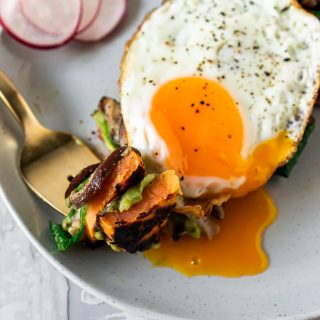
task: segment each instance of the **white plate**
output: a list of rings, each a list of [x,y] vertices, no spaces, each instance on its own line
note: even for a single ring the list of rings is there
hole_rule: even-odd
[[[290,180],[274,178],[268,187],[279,206],[279,216],[274,225],[268,229],[265,238],[265,247],[270,255],[271,265],[265,273],[255,276],[232,279],[220,277],[202,277],[187,278],[170,269],[153,267],[139,255],[117,254],[106,249],[92,250],[80,247],[74,248],[66,253],[57,253],[49,236],[48,219],[60,220],[60,216],[33,196],[20,179],[16,167],[16,158],[21,138],[18,128],[0,105],[0,171],[1,191],[14,217],[32,242],[54,266],[72,280],[97,296],[122,308],[127,308],[135,313],[157,319],[199,319],[203,320],[222,319],[226,320],[253,319],[305,319],[320,315],[320,152],[319,144],[320,136],[319,125]],[[129,0],[129,14],[116,33],[101,43],[84,45],[75,43],[54,51],[37,51],[23,47],[2,34],[0,44],[0,66],[12,79],[30,103],[37,117],[48,127],[73,132],[86,140],[95,126],[89,116],[102,94],[118,97],[117,80],[119,76],[119,64],[124,44],[146,12],[160,1],[153,0]]]

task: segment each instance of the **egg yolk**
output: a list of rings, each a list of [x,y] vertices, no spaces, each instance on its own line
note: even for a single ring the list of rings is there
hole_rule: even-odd
[[[197,239],[188,236],[184,236],[177,241],[173,241],[172,239],[165,235],[161,238],[161,244],[160,248],[147,251],[143,254],[156,266],[170,267],[188,276],[203,275],[216,275],[230,277],[236,277],[246,275],[254,275],[262,272],[267,269],[269,263],[267,255],[262,247],[262,236],[264,231],[275,219],[277,211],[273,201],[266,191],[260,188],[244,197],[236,199],[232,199],[223,205],[225,213],[224,219],[219,222],[220,231],[211,240],[204,237]]]
[[[167,166],[175,170],[180,175],[207,177],[211,176],[226,179],[241,177],[245,177],[245,183],[236,191],[228,190],[234,196],[242,196],[248,192],[262,186],[268,180],[280,163],[284,161],[293,144],[284,131],[272,139],[261,143],[245,160],[241,154],[244,142],[245,130],[239,107],[224,87],[217,82],[198,77],[188,77],[173,80],[161,86],[153,97],[150,117],[158,133],[165,143],[168,149]]]

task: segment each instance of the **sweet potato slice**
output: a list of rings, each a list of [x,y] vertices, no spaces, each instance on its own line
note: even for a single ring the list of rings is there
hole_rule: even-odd
[[[129,210],[122,212],[116,211],[100,213],[97,218],[97,224],[106,235],[108,243],[116,245],[126,251],[132,253],[145,250],[154,242],[158,240],[161,229],[165,226],[168,216],[176,204],[177,196],[181,193],[180,188],[179,179],[172,170],[168,170],[155,178],[152,183],[143,190],[143,197],[141,201],[133,206]]]
[[[139,154],[134,149],[130,148],[127,152],[112,168],[112,170],[99,189],[94,196],[87,202],[88,208],[86,216],[86,227],[85,231],[89,240],[93,242],[95,241],[94,234],[96,230],[95,226],[96,222],[96,216],[106,205],[130,186],[138,182],[143,178],[145,171],[143,162]]]
[[[124,164],[124,168],[121,169],[127,168],[136,170],[140,168],[144,171],[144,165],[141,157],[139,152],[135,149],[127,146],[124,146],[117,149],[113,152],[103,161],[99,165],[94,171],[91,175],[88,181],[80,191],[78,191],[75,189],[71,192],[69,198],[71,204],[77,208],[81,207],[85,204],[89,202],[104,186],[106,181],[109,181],[110,177],[114,176],[115,172],[118,172],[117,167],[120,163]],[[119,173],[120,177],[126,175],[128,171],[124,171]]]

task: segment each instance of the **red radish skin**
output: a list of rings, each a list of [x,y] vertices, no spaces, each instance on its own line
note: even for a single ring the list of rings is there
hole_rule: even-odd
[[[61,34],[54,35],[40,30],[29,22],[22,13],[20,2],[20,0],[0,0],[0,21],[5,31],[13,38],[23,44],[30,47],[40,49],[49,49],[58,47],[72,40],[80,23],[82,12],[82,0],[73,0],[72,3],[77,4],[74,9],[76,17],[70,30],[66,30]]]
[[[88,29],[94,22],[98,15],[102,5],[102,0],[82,0],[83,4],[83,12],[80,24],[77,30],[77,34],[81,33]]]
[[[100,41],[112,32],[119,23],[123,17],[126,10],[127,4],[127,0],[102,0],[102,5],[98,15],[92,25],[88,29],[81,33],[75,36],[75,39],[82,42],[93,42]]]

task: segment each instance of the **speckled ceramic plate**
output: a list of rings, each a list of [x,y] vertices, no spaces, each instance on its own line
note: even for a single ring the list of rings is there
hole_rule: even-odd
[[[122,308],[128,308],[134,313],[156,319],[199,319],[203,320],[222,319],[226,320],[253,319],[306,319],[320,315],[320,129],[314,134],[290,180],[274,178],[268,187],[279,208],[279,217],[265,235],[265,247],[271,258],[270,268],[261,275],[240,278],[202,277],[187,278],[170,269],[151,267],[149,262],[138,255],[118,254],[106,249],[90,250],[79,246],[65,253],[56,253],[49,237],[48,219],[60,219],[59,215],[36,198],[21,181],[16,166],[16,157],[22,137],[20,131],[1,105],[0,110],[0,171],[1,191],[15,219],[33,243],[51,263],[73,281],[99,297]],[[37,117],[48,127],[69,131],[87,139],[95,125],[89,116],[102,94],[118,97],[117,80],[119,76],[119,65],[124,44],[146,12],[160,2],[155,0],[129,0],[129,15],[117,31],[107,40],[96,44],[84,45],[75,43],[54,51],[36,51],[21,46],[2,34],[0,41],[0,66],[14,81],[30,103]]]

